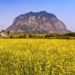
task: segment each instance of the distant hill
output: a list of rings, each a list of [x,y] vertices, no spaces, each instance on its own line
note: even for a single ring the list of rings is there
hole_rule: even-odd
[[[40,11],[42,12],[30,12],[25,14],[19,15],[21,16],[16,17],[12,25],[5,30],[8,31],[12,33],[28,33],[31,34],[29,33],[36,34],[63,34],[71,32],[67,29],[65,24],[61,21],[53,14],[49,13],[45,11]]]

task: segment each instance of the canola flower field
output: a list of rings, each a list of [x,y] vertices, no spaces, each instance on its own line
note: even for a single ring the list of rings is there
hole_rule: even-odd
[[[0,75],[75,75],[75,40],[71,40],[57,39],[0,39]]]

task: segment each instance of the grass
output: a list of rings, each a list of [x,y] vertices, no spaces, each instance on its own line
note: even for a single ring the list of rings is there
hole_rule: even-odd
[[[0,39],[0,75],[75,75],[75,40],[71,40],[55,39]]]

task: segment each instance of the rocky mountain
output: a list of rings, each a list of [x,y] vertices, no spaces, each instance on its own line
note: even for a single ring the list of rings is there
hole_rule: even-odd
[[[42,12],[30,12],[25,14],[19,15],[21,16],[16,17],[12,25],[5,30],[8,31],[12,33],[18,33],[16,32],[23,33],[28,33],[43,34],[51,34],[55,33],[60,34],[58,33],[63,34],[71,32],[68,30],[67,29],[65,24],[61,21],[53,14],[49,13],[45,11],[40,11]]]

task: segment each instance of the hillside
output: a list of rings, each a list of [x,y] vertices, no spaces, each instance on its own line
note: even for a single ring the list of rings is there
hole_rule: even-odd
[[[25,33],[40,34],[56,34],[54,33],[60,34],[58,33],[63,34],[71,32],[67,29],[65,24],[57,18],[54,14],[46,12],[47,11],[43,11],[39,12],[31,12],[24,14],[20,15],[17,17],[15,19],[12,25],[5,30],[8,31],[12,33]]]

